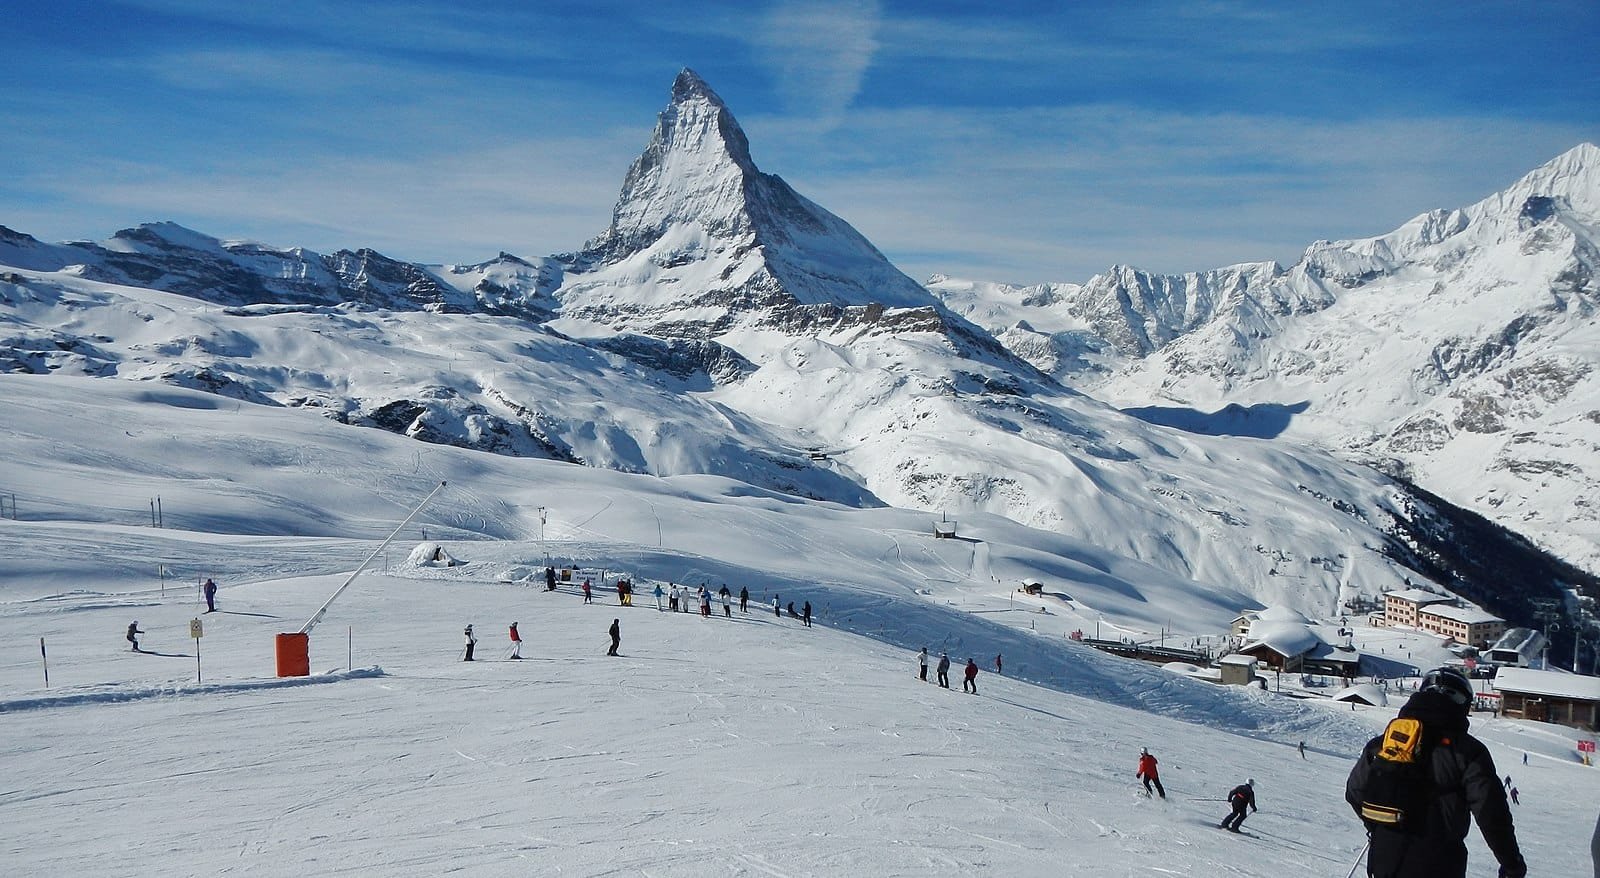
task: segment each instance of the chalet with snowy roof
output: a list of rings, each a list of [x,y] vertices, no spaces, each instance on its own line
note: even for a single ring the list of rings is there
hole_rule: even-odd
[[[1304,625],[1311,625],[1311,619],[1287,607],[1271,606],[1260,610],[1246,610],[1234,619],[1230,625],[1230,634],[1239,637],[1249,637],[1253,625],[1259,622],[1276,623],[1280,622]]]
[[[1500,694],[1502,716],[1554,723],[1592,731],[1600,727],[1600,677],[1584,676],[1523,668],[1502,668],[1494,679],[1494,687]]]
[[[1526,667],[1537,660],[1547,641],[1542,633],[1533,629],[1517,627],[1509,629],[1484,652],[1484,659],[1498,665],[1513,667]]]
[[[1350,648],[1326,643],[1306,622],[1295,622],[1284,618],[1278,621],[1258,620],[1251,626],[1247,642],[1239,649],[1239,653],[1258,660],[1265,665],[1279,671],[1324,673],[1347,677],[1355,676],[1359,671],[1359,653]]]

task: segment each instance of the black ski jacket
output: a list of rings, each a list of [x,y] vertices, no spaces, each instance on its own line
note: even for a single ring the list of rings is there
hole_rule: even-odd
[[[1467,734],[1468,722],[1462,711],[1439,692],[1419,692],[1399,711],[1400,716],[1421,719],[1430,751],[1430,768],[1433,787],[1424,828],[1418,835],[1387,827],[1368,825],[1371,842],[1367,873],[1375,878],[1460,878],[1465,875],[1468,856],[1464,840],[1475,816],[1481,833],[1502,867],[1502,875],[1521,878],[1527,871],[1515,837],[1512,816],[1491,755],[1483,743]],[[1347,780],[1346,799],[1358,815],[1382,735],[1368,742]]]

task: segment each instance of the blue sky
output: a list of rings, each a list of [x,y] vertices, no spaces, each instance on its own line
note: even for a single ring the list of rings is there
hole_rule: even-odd
[[[1468,205],[1582,141],[1600,142],[1600,3],[1588,0],[1525,3],[1213,2],[1019,3],[830,1],[726,3],[276,1],[267,5],[184,0],[102,2],[0,0],[8,47],[0,57],[0,223],[46,240],[99,239],[141,221],[172,220],[213,235],[323,251],[367,246],[413,262],[478,262],[504,249],[528,257],[572,250],[604,228],[628,164],[643,148],[679,68],[693,67],[721,94],[748,133],[756,163],[852,223],[917,280],[934,272],[1011,282],[1080,281],[1118,262],[1172,273],[1266,259],[1292,262],[1312,240],[1377,235],[1428,209]]]

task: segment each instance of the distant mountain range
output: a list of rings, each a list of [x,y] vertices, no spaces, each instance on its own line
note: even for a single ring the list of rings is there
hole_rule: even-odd
[[[610,226],[578,252],[528,260],[507,254],[473,265],[416,265],[363,249],[326,255],[209,237],[169,223],[144,224],[99,243],[47,244],[0,226],[0,371],[158,381],[464,448],[670,477],[712,473],[841,509],[893,505],[951,517],[988,513],[1093,544],[1194,582],[1196,601],[1277,603],[1327,616],[1350,596],[1433,581],[1518,621],[1531,618],[1530,600],[1597,585],[1593,577],[1473,514],[1364,464],[1372,460],[1447,497],[1403,439],[1434,435],[1420,419],[1430,414],[1452,431],[1434,451],[1441,466],[1476,466],[1465,439],[1492,437],[1520,450],[1536,444],[1507,435],[1537,408],[1577,438],[1586,414],[1555,416],[1589,394],[1583,351],[1542,340],[1577,337],[1592,294],[1593,202],[1535,182],[1510,213],[1478,208],[1427,217],[1384,239],[1315,245],[1294,269],[1258,264],[1169,279],[1120,268],[1087,284],[1019,289],[938,278],[926,288],[897,271],[858,231],[753,164],[745,136],[718,95],[685,69],[646,149],[628,171]],[[1496,352],[1468,328],[1515,323],[1504,278],[1549,277],[1546,300]],[[1446,382],[1427,394],[1397,371],[1405,351],[1428,349]],[[1219,416],[1198,411],[1207,388],[1243,407]],[[1068,579],[1095,574],[1042,553],[1037,564]],[[1423,290],[1481,261],[1467,287]],[[1595,167],[1594,147],[1582,147],[1552,165]],[[1571,559],[1594,560],[1539,530],[1529,531]],[[1447,302],[1437,320],[1420,320],[1418,300]],[[1545,480],[1578,489],[1577,476],[1552,466]],[[1356,420],[1397,419],[1386,433]],[[1580,471],[1585,448],[1567,445]]]
[[[1252,264],[1168,277],[1119,266],[1084,283],[1018,287],[934,277],[929,286],[946,304],[988,329],[1010,349],[1059,379],[1149,420],[1206,433],[1280,437],[1321,447],[1418,483],[1521,533],[1593,571],[1600,566],[1600,373],[1600,324],[1595,320],[1600,291],[1600,150],[1587,142],[1545,164],[1504,190],[1466,208],[1431,211],[1378,238],[1313,243],[1295,265]]]

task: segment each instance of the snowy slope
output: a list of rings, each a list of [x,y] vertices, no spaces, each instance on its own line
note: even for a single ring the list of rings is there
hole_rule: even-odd
[[[963,523],[975,542],[932,541],[920,513],[811,503],[710,477],[657,478],[438,446],[418,455],[406,438],[180,389],[70,377],[0,376],[4,482],[21,496],[21,520],[0,522],[13,553],[0,572],[0,752],[9,782],[0,794],[0,846],[16,874],[64,874],[91,862],[110,874],[469,874],[672,875],[1178,874],[1202,876],[1345,874],[1364,841],[1340,794],[1354,752],[1386,715],[1207,684],[1085,650],[1062,635],[1102,620],[1112,634],[1178,619],[1173,637],[1217,631],[1229,609],[1199,602],[1184,583],[1096,548],[985,516]],[[1565,735],[1549,726],[1474,720],[1522,791],[1518,833],[1538,874],[1582,876],[1572,833],[1591,824],[1600,799]],[[774,593],[818,607],[814,629],[757,609],[729,620],[657,613],[647,597],[651,583],[746,584],[758,603]],[[272,677],[272,635],[296,629],[439,479],[450,484],[312,631],[313,677],[286,683]],[[628,575],[643,586],[637,607],[585,606],[570,584],[553,594],[516,579],[548,558]],[[912,651],[923,644],[983,663],[977,698],[915,681]],[[1223,791],[1253,776],[1262,808],[1239,838],[1216,830]],[[1141,745],[1160,756],[1168,800],[1138,798],[1131,773]],[[424,530],[466,563],[452,568],[411,567],[404,561]],[[1070,596],[1014,597],[988,575],[1049,575]],[[460,628],[475,622],[485,662],[459,663]],[[201,616],[194,582],[217,577],[220,612]],[[509,621],[527,637],[524,662],[501,661]],[[623,657],[606,659],[604,628],[621,619]],[[1490,856],[1474,835],[1471,876],[1494,875]],[[137,618],[146,655],[128,653],[120,632]],[[198,672],[187,623],[199,615],[205,625]],[[149,527],[147,501],[160,493],[165,528]],[[43,687],[39,638],[48,645],[50,687]],[[987,673],[994,652],[1006,655],[1006,676]]]
[[[1406,476],[1593,569],[1600,563],[1600,519],[1587,501],[1596,487],[1595,449],[1600,447],[1600,386],[1595,383],[1600,217],[1600,148],[1584,143],[1474,206],[1425,213],[1395,231],[1372,239],[1314,243],[1294,267],[1253,264],[1169,278],[1120,267],[1085,284],[1016,289],[936,277],[930,288],[1039,366],[1102,398],[1169,423],[1182,421],[1204,432],[1244,431],[1318,445]],[[1275,415],[1276,428],[1238,422],[1230,413],[1204,418],[1230,405]]]

